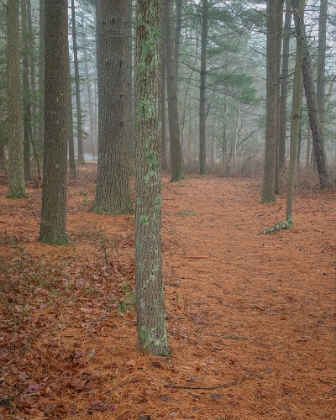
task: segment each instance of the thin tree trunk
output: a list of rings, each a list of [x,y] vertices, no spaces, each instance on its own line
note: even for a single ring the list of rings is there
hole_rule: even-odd
[[[174,36],[175,32],[174,25],[174,12],[173,8],[174,4],[174,0],[168,0],[162,4],[165,11],[164,13],[166,26],[166,31],[167,37],[166,42],[167,62],[166,60],[167,82],[168,112],[170,143],[171,167],[171,181],[175,182],[184,179],[184,176],[182,162],[182,153],[180,141],[180,131],[177,96],[177,81],[175,57],[174,44]]]
[[[70,178],[75,179],[77,176],[76,166],[75,153],[74,141],[73,128],[73,117],[72,94],[72,89],[70,63],[70,53],[68,50],[68,93],[69,91],[68,100],[68,140],[69,168]],[[68,49],[69,51],[69,46]]]
[[[162,163],[161,165],[163,170],[168,170],[167,155],[167,135],[166,130],[167,132],[166,123],[166,89],[167,85],[166,68],[166,63],[167,59],[166,54],[166,44],[165,39],[166,41],[165,25],[164,21],[165,17],[163,15],[162,30],[162,78],[161,89],[162,105],[161,110],[162,132],[162,138],[161,157]]]
[[[318,108],[313,77],[309,48],[306,36],[304,21],[299,19],[298,15],[294,15],[295,27],[297,31],[301,28],[301,32],[303,37],[303,59],[302,64],[303,80],[307,105],[311,129],[312,133],[314,150],[321,188],[327,188],[331,186],[329,173],[323,141],[323,135]],[[297,5],[298,0],[293,0],[293,6]]]
[[[21,0],[21,14],[22,36],[22,47],[23,51],[22,58],[22,82],[23,104],[23,130],[24,152],[24,172],[25,180],[31,180],[31,140],[32,142],[31,131],[32,124],[31,117],[30,100],[31,98],[29,84],[29,44],[28,40],[29,36],[28,29],[27,7],[26,0]]]
[[[128,85],[127,100],[127,135],[128,141],[129,159],[131,172],[134,172],[135,156],[135,133],[134,94],[134,73],[133,69],[134,63],[134,57],[133,38],[134,34],[133,23],[133,0],[128,0],[128,21],[130,22],[128,26],[128,39],[127,45],[128,64],[127,81]]]
[[[44,106],[45,84],[45,0],[39,0],[39,70],[39,80],[39,113],[38,136],[38,149],[42,156],[44,144]]]
[[[291,32],[291,19],[292,15],[289,2],[291,0],[286,0],[286,8],[283,41],[282,64],[281,78],[281,82],[280,105],[280,113],[279,136],[279,168],[280,170],[284,168],[286,160],[286,148],[287,108],[288,80],[289,58],[289,51]]]
[[[317,67],[317,87],[316,91],[317,99],[317,104],[319,112],[321,125],[322,136],[324,132],[325,114],[325,69],[326,47],[326,27],[328,12],[328,0],[320,0],[319,28],[318,48]]]
[[[77,132],[78,160],[78,164],[81,165],[85,164],[83,144],[83,139],[82,116],[81,102],[80,79],[79,69],[78,54],[78,48],[77,41],[76,24],[75,1],[71,0],[72,24],[72,36],[73,48],[74,60],[76,96],[76,103],[77,125]]]
[[[292,109],[291,130],[290,157],[288,181],[286,209],[286,218],[287,222],[292,223],[293,215],[293,199],[296,173],[298,158],[299,137],[301,116],[302,90],[302,70],[303,48],[303,39],[302,28],[298,27],[296,31],[296,61],[293,91]],[[304,11],[304,0],[299,0],[293,4],[293,13],[296,18],[302,20]]]
[[[201,47],[201,58],[200,81],[200,97],[199,120],[199,149],[200,175],[204,175],[207,171],[206,162],[206,78],[207,72],[206,68],[207,64],[207,54],[208,32],[208,0],[202,0],[202,24]]]
[[[176,18],[175,39],[175,45],[176,75],[178,79],[179,64],[180,56],[181,32],[182,28],[182,0],[176,0]]]
[[[22,105],[21,83],[20,74],[20,42],[19,19],[19,0],[8,0],[7,5],[7,70],[8,122],[9,163],[8,168],[8,188],[7,197],[16,199],[27,197],[24,180],[23,143],[23,128]]]

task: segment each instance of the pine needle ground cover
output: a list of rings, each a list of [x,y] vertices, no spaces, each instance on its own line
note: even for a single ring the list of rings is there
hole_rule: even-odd
[[[268,235],[257,235],[260,231],[283,217],[286,197],[280,197],[275,204],[260,204],[260,186],[245,180],[210,177],[191,177],[180,183],[170,183],[168,176],[163,178],[163,256],[168,328],[171,357],[163,358],[146,356],[137,351],[134,303],[134,217],[125,215],[113,217],[90,212],[95,190],[95,166],[88,165],[80,171],[78,180],[70,181],[68,192],[68,225],[69,245],[62,247],[38,243],[41,191],[28,186],[29,198],[15,201],[6,198],[6,184],[0,186],[0,419],[117,419],[186,419],[213,420],[308,419],[335,419],[335,308],[336,198],[334,193],[314,191],[296,193],[294,227]]]

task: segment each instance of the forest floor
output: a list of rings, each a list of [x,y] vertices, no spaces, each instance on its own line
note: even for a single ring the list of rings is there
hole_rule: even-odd
[[[262,236],[257,233],[284,219],[286,197],[280,196],[275,204],[261,204],[259,183],[241,179],[191,176],[184,182],[170,184],[168,176],[163,178],[163,274],[165,282],[168,333],[171,357],[162,358],[140,354],[136,346],[136,317],[132,295],[134,287],[134,215],[111,216],[89,212],[95,191],[95,166],[86,164],[77,180],[69,181],[68,200],[69,246],[52,246],[37,242],[41,201],[41,189],[28,188],[29,198],[15,201],[6,198],[6,184],[1,182],[0,191],[0,419],[124,420],[187,419],[212,420],[335,419],[335,381],[336,377],[335,312],[336,192],[296,191],[293,229]]]

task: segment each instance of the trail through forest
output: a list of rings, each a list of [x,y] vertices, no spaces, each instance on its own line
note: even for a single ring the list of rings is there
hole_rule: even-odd
[[[133,215],[111,216],[89,212],[95,193],[95,166],[86,164],[77,180],[69,181],[68,216],[69,245],[64,247],[51,246],[37,242],[39,226],[41,189],[28,188],[29,198],[15,201],[6,198],[6,184],[0,186],[0,419],[93,419],[140,420],[169,419],[232,420],[289,419],[335,419],[335,308],[336,200],[334,192],[297,191],[294,208],[294,228],[267,235],[258,235],[261,231],[284,219],[286,197],[280,196],[275,204],[261,204],[260,186],[252,181],[232,178],[190,177],[184,182],[170,183],[168,177],[163,178],[163,269],[167,307],[167,321],[171,356],[166,358],[143,355],[136,350],[136,320],[133,295],[134,281],[134,219]]]

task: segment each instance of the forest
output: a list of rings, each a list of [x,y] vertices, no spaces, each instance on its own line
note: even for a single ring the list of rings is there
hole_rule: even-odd
[[[125,420],[182,419],[217,420],[304,419],[335,418],[336,222],[335,62],[336,10],[333,0],[228,0],[0,0],[0,298],[0,419],[108,419]]]

